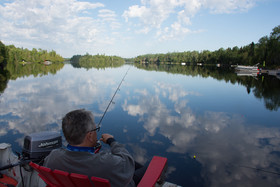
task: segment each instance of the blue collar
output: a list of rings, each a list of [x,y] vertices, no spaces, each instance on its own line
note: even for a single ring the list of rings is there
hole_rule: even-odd
[[[95,149],[93,148],[95,147],[85,147],[73,146],[69,144],[68,143],[67,148],[69,151],[84,152],[88,152],[94,154]]]

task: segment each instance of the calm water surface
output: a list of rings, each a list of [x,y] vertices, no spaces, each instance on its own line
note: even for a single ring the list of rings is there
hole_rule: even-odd
[[[167,157],[169,168],[166,180],[184,186],[280,186],[280,181],[280,168],[280,128],[279,91],[280,87],[279,78],[269,89],[274,90],[274,95],[268,98],[266,91],[258,93],[253,85],[247,86],[241,83],[199,75],[174,74],[155,70],[149,71],[131,66],[129,71],[121,87],[114,100],[115,104],[111,105],[102,123],[101,133],[112,133],[118,141],[124,144],[138,162],[145,164],[155,155]],[[69,111],[80,108],[92,110],[97,124],[123,76],[131,65],[126,65],[119,68],[93,69],[74,68],[70,65],[65,65],[63,69],[56,73],[43,76],[26,76],[9,81],[6,88],[0,97],[0,142],[7,142],[12,144],[14,150],[20,151],[24,136],[31,133],[49,130],[61,131],[61,119]],[[246,79],[262,83],[268,77],[246,77]],[[278,105],[274,106],[277,100]],[[104,145],[103,150],[108,146]],[[273,107],[269,107],[272,103]]]

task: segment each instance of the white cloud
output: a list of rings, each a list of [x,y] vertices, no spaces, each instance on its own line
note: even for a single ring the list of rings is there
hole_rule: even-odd
[[[142,107],[141,109],[139,105],[127,105],[127,100],[125,100],[124,105],[126,109],[127,110],[129,115],[135,116],[140,115],[141,117],[144,113],[144,111],[142,111]]]
[[[182,26],[181,23],[177,22],[175,22],[169,27],[171,28],[167,27],[162,31],[159,31],[157,34],[159,38],[160,41],[169,40],[182,40],[183,37],[188,34],[192,33],[192,31],[191,30],[187,28]]]
[[[145,16],[145,14],[147,14],[149,10],[149,9],[143,6],[134,5],[134,6],[129,7],[129,10],[124,12],[124,14],[123,15],[126,20],[127,22],[128,20],[128,18],[141,18]]]
[[[134,144],[128,144],[130,145],[132,150],[133,150],[133,157],[135,160],[136,161],[141,164],[143,165],[148,161],[147,154],[147,150],[143,149],[143,148],[138,146]]]
[[[116,13],[114,11],[107,9],[103,9],[99,10],[98,18],[99,16],[104,22],[108,22],[110,26],[112,29],[116,29],[121,27],[121,24],[118,22]]]
[[[75,11],[82,11],[90,9],[96,9],[94,8],[104,7],[104,4],[100,3],[96,3],[84,2],[72,0],[68,1],[70,0],[67,1],[70,2],[71,7],[72,9],[70,10]],[[60,3],[64,5],[65,5],[65,1],[61,0]],[[53,0],[54,2],[57,0]],[[51,3],[53,3],[52,1]]]
[[[141,22],[145,25],[149,25],[147,26],[152,27],[160,28],[161,24],[169,17],[171,13],[174,13],[174,8],[176,7],[177,3],[176,1],[170,0],[152,0],[144,3],[144,4],[148,4],[145,6],[141,6],[135,5],[128,8],[128,10],[124,11],[123,16],[126,20],[127,22],[129,18],[139,18]]]
[[[7,134],[7,129],[6,131],[5,126],[2,125],[0,128],[0,136],[3,136]]]
[[[0,29],[1,37],[0,39],[6,44],[22,44],[18,47],[37,48],[44,48],[42,44],[56,48],[60,45],[66,47],[71,46],[72,50],[79,52],[96,47],[103,48],[100,46],[113,44],[115,40],[114,36],[115,30],[120,28],[121,25],[117,19],[117,16],[114,11],[108,9],[104,9],[105,5],[101,3],[84,2],[75,0],[59,0],[61,1],[51,0],[40,1],[36,0],[16,0],[14,1],[10,1],[0,6],[0,21],[2,26]],[[60,50],[66,50],[62,47],[60,47]]]
[[[168,84],[160,82],[157,82],[155,88],[155,89],[157,93],[161,92],[164,96],[168,95],[166,93],[167,91],[169,96],[168,98],[172,101],[177,103],[179,100],[179,99],[188,95],[191,95],[200,96],[201,94],[197,92],[191,91],[186,91],[181,88],[180,85]]]
[[[230,13],[246,11],[253,7],[255,4],[256,0],[204,0],[203,2],[203,6],[208,9],[210,10],[210,12],[219,14],[224,13]]]
[[[143,89],[139,90],[141,89],[137,89],[136,88],[135,93],[140,93],[142,95],[146,96],[148,93],[147,89]]]
[[[232,13],[236,12],[245,11],[253,7],[256,0],[191,0],[144,0],[146,1],[141,1],[141,5],[135,5],[131,6],[126,10],[124,11],[123,16],[128,23],[131,18],[137,18],[143,24],[136,28],[136,33],[143,33],[147,34],[155,29],[156,31],[156,35],[159,40],[168,40],[181,39],[185,36],[192,33],[196,33],[198,31],[192,31],[185,26],[191,25],[191,20],[201,9],[205,9],[212,13]],[[172,19],[173,15],[177,13],[177,19]],[[138,32],[141,28],[142,32]],[[142,29],[144,26],[144,30]]]
[[[190,111],[185,109],[187,102],[184,98],[188,95],[194,95],[198,96],[201,94],[190,91],[189,92],[182,89],[180,85],[173,85],[160,82],[155,82],[154,88],[156,95],[149,94],[146,89],[142,91],[140,90],[135,90],[135,93],[140,94],[139,104],[128,104],[126,99],[123,105],[123,110],[127,111],[130,115],[134,116],[138,115],[141,121],[144,121],[144,127],[152,137],[156,132],[157,128],[161,127],[166,125],[171,128],[174,123],[182,125],[185,127],[193,126],[195,120],[196,122],[196,117]],[[180,118],[176,116],[170,116],[170,112],[164,104],[160,100],[160,95],[167,97],[173,104],[174,102],[174,107],[177,113],[179,113],[182,117]],[[177,137],[180,138],[186,138],[184,137]],[[148,114],[148,118],[146,117]]]
[[[186,16],[186,12],[187,11],[183,10],[177,13],[179,14],[177,15],[179,23],[184,23],[182,24],[190,25],[191,23],[190,17]]]

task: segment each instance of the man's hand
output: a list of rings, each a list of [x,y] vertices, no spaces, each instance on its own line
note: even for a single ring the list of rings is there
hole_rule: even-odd
[[[102,134],[101,139],[100,137],[100,141],[105,142],[103,143],[107,143],[107,140],[110,138],[114,138],[113,135],[107,134]]]

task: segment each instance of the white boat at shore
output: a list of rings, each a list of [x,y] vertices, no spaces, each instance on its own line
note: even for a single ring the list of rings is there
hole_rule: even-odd
[[[259,72],[258,64],[257,64],[253,66],[238,65],[231,66],[234,67],[236,71],[240,71],[253,72]]]

